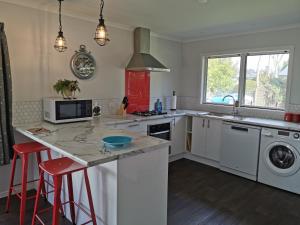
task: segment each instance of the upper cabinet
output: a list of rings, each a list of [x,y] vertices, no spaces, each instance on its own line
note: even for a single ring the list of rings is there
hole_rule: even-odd
[[[222,120],[218,119],[201,117],[194,117],[193,120],[193,125],[192,129],[193,133],[192,144],[192,154],[194,154],[211,160],[218,161],[220,160],[221,129],[222,125]]]

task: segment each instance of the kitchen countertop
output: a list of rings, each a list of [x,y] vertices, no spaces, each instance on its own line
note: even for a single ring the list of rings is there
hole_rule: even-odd
[[[300,131],[300,124],[278,120],[248,117],[225,115],[206,115],[210,112],[187,110],[179,110],[175,111],[169,111],[168,114],[148,117],[144,117],[132,115],[120,116],[118,115],[104,116],[95,119],[91,121],[56,125],[44,122],[32,124],[15,125],[16,130],[26,136],[47,146],[63,155],[67,156],[78,162],[88,166],[91,166],[115,160],[135,154],[153,150],[165,146],[170,145],[168,141],[137,134],[137,133],[124,130],[109,129],[106,125],[124,124],[134,122],[138,122],[154,120],[158,119],[171,118],[179,116],[195,116],[200,117],[220,119],[226,122],[231,122],[256,126],[297,131]],[[119,151],[102,152],[102,146],[100,142],[103,137],[111,135],[128,135],[134,137],[134,142],[129,146]],[[43,127],[51,131],[47,134],[34,135],[25,130],[35,127]]]
[[[108,125],[123,124],[133,122],[139,122],[153,120],[168,118],[170,118],[180,116],[184,116],[186,115],[186,111],[184,110],[178,110],[176,111],[168,111],[167,114],[162,115],[150,116],[146,117],[129,114],[125,115],[126,116],[116,115],[102,116],[101,118],[102,122]]]
[[[257,126],[265,127],[269,128],[282,129],[296,131],[300,131],[300,124],[296,123],[289,122],[278,120],[268,119],[260,118],[246,117],[242,117],[236,116],[238,117],[230,116],[225,116],[224,115],[223,120],[229,122],[234,122],[243,124],[247,124]]]
[[[107,119],[95,119],[91,121],[63,124],[56,125],[44,122],[35,124],[18,125],[14,126],[16,130],[29,138],[41,143],[55,151],[80,163],[87,166],[92,166],[103,163],[146,152],[151,151],[168,146],[170,141],[168,141],[139,134],[125,130],[111,130],[104,126],[104,123],[111,120]],[[133,137],[133,142],[129,145],[117,151],[108,150],[110,151],[105,152],[101,143],[101,139],[106,136],[110,136],[111,135],[128,135]],[[27,131],[27,129],[34,128],[39,128],[42,127],[49,130],[51,132],[35,135]]]
[[[122,124],[133,122],[147,121],[151,120],[167,118],[175,117],[180,116],[195,116],[209,118],[219,119],[225,121],[251,125],[279,129],[283,129],[296,131],[300,131],[300,124],[291,122],[288,122],[281,120],[268,119],[251,117],[238,116],[226,115],[227,114],[219,115],[208,115],[209,112],[202,111],[186,110],[179,110],[175,111],[168,111],[168,114],[148,117],[144,117],[132,115],[126,115],[125,117],[116,115],[110,116],[105,116],[102,118],[103,122],[107,125]]]

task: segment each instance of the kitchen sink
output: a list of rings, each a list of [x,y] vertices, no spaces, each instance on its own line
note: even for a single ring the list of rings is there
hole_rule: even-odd
[[[206,112],[200,112],[198,113],[197,114],[197,115],[202,116],[207,116],[216,117],[233,120],[244,120],[247,118],[242,116],[236,115],[226,114],[222,113]]]

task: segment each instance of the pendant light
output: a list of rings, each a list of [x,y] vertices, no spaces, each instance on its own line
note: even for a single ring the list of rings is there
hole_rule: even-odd
[[[104,0],[100,0],[100,15],[99,24],[97,26],[94,39],[97,43],[98,45],[103,46],[107,44],[110,40],[108,37],[108,35],[105,24],[104,25],[103,12],[104,4]]]
[[[56,37],[54,48],[59,52],[63,52],[67,50],[67,45],[66,40],[63,35],[62,27],[61,16],[61,4],[63,0],[58,0],[59,4],[59,30],[57,38]]]

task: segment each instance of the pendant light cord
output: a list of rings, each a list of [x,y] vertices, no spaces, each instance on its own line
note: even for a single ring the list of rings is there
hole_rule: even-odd
[[[103,12],[104,4],[104,0],[100,0],[100,19],[103,19]]]
[[[62,28],[61,15],[61,1],[63,0],[58,0],[59,2],[59,31],[62,32]]]

